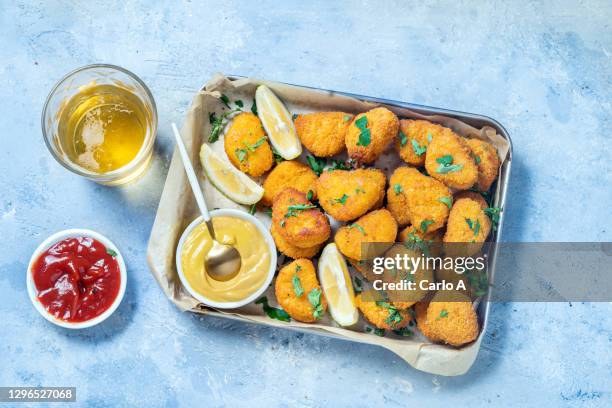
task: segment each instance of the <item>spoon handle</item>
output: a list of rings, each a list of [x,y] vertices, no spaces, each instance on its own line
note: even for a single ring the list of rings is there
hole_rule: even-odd
[[[172,123],[173,132],[176,142],[184,167],[186,173],[200,211],[205,221],[209,227],[209,234],[215,234],[210,226],[209,223],[211,219],[202,191],[198,182],[197,177],[179,131],[175,123]]]

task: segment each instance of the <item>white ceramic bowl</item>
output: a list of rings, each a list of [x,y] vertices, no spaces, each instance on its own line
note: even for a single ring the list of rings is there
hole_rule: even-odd
[[[187,226],[180,239],[177,247],[176,256],[176,267],[182,284],[193,297],[208,306],[221,309],[231,309],[241,307],[254,301],[263,294],[270,284],[276,272],[277,260],[276,246],[270,233],[266,227],[255,217],[242,211],[233,209],[219,209],[209,212],[212,218],[221,216],[236,217],[250,222],[255,225],[264,238],[270,252],[270,265],[266,279],[262,286],[255,291],[252,295],[240,301],[230,302],[218,302],[207,298],[193,289],[185,277],[182,268],[181,255],[184,242],[194,228],[203,222],[203,218],[201,216],[197,218]]]
[[[39,245],[33,254],[28,265],[27,276],[27,288],[30,299],[38,312],[49,321],[59,326],[71,329],[80,329],[94,326],[100,323],[109,317],[117,308],[121,302],[124,296],[127,282],[127,273],[123,257],[117,247],[106,237],[94,231],[85,229],[67,229],[69,230],[60,231],[52,235]],[[68,238],[75,238],[78,237],[91,237],[117,253],[115,258],[119,266],[120,274],[120,285],[118,294],[111,306],[101,314],[94,318],[83,322],[70,322],[59,319],[50,314],[40,302],[37,297],[38,293],[32,277],[32,269],[33,265],[40,255],[58,242]]]

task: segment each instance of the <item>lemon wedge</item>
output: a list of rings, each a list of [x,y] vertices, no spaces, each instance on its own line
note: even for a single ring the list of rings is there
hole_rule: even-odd
[[[329,309],[333,319],[342,326],[351,326],[357,322],[359,315],[355,305],[353,288],[347,266],[343,256],[340,253],[334,243],[329,243],[323,250],[318,263],[318,273],[320,282],[329,306]]]
[[[265,85],[260,85],[255,92],[255,99],[257,107],[258,115],[268,136],[270,141],[277,152],[286,160],[290,160],[299,156],[303,150],[295,128],[291,115],[280,99]]]
[[[227,162],[214,153],[207,144],[203,144],[200,153],[200,159],[207,178],[219,191],[235,202],[248,205],[257,203],[263,196],[264,190],[261,186]]]

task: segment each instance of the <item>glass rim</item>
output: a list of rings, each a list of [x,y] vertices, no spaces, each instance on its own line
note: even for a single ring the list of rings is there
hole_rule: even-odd
[[[45,143],[49,151],[55,160],[66,169],[81,176],[97,181],[111,181],[139,165],[145,155],[149,152],[153,145],[157,128],[158,114],[155,100],[148,86],[134,73],[122,67],[116,65],[103,63],[97,63],[79,67],[69,72],[56,82],[46,98],[41,115],[41,127]],[[128,76],[144,89],[145,93],[151,104],[152,119],[152,127],[151,134],[145,140],[141,148],[135,157],[127,164],[114,170],[102,174],[93,172],[75,163],[67,161],[56,152],[45,127],[45,120],[52,97],[63,83],[71,77],[83,71],[91,70],[97,68],[108,68],[112,70],[118,71]]]

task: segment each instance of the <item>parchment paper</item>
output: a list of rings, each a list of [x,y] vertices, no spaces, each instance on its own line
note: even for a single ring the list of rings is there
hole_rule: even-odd
[[[366,322],[361,318],[359,323],[351,329],[338,327],[328,315],[317,324],[306,324],[294,321],[287,323],[268,318],[263,311],[261,305],[252,304],[242,308],[229,311],[213,310],[202,305],[182,287],[175,266],[176,247],[183,230],[197,215],[192,195],[179,157],[176,151],[173,156],[148,245],[147,257],[151,272],[168,298],[182,310],[231,318],[243,321],[328,335],[343,339],[382,346],[394,352],[411,365],[420,370],[440,375],[451,376],[464,374],[476,359],[484,329],[475,342],[460,349],[432,343],[416,331],[413,338],[400,337],[391,333],[384,338],[365,331]],[[249,111],[257,85],[266,84],[282,99],[292,113],[310,112],[320,110],[332,110],[359,113],[380,105],[331,92],[248,78],[232,80],[218,73],[209,82],[204,89],[197,93],[187,114],[181,132],[199,176],[209,207],[241,209],[247,211],[246,207],[232,202],[215,189],[203,176],[198,155],[201,144],[206,141],[210,131],[209,112],[222,113],[221,92],[233,101],[240,98],[245,104],[244,110]],[[456,119],[439,115],[425,116],[401,107],[387,106],[401,118],[421,118],[436,122],[451,128],[461,135],[489,140],[496,148],[503,162],[507,158],[510,147],[509,142],[490,127],[478,129]],[[396,153],[390,152],[384,155],[374,164],[378,167],[390,167],[390,172],[399,164]],[[211,145],[212,149],[225,157],[222,136],[219,141]],[[273,284],[265,293],[271,305],[276,305]],[[259,211],[256,215],[265,225],[270,225],[270,218]],[[279,265],[287,262],[283,255],[279,257]]]

